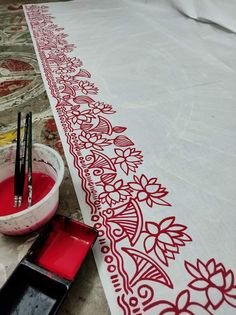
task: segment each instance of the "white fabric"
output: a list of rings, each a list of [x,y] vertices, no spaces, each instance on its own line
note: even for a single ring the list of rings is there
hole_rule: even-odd
[[[236,46],[235,35],[218,29],[211,25],[200,23],[184,17],[167,1],[131,1],[89,0],[64,3],[48,4],[49,14],[55,17],[53,21],[69,35],[66,39],[69,43],[76,44],[76,48],[68,55],[79,57],[84,63],[83,67],[92,74],[91,78],[82,79],[94,83],[99,89],[98,95],[88,95],[107,104],[112,104],[116,114],[104,115],[115,126],[123,126],[128,127],[124,134],[135,143],[135,148],[142,151],[143,162],[134,173],[124,174],[120,168],[118,174],[126,183],[143,174],[148,178],[156,178],[170,193],[164,198],[172,207],[155,205],[151,208],[144,202],[140,201],[144,221],[156,223],[168,217],[176,216],[176,223],[187,226],[186,233],[192,238],[192,242],[185,243],[185,247],[179,247],[180,254],[176,254],[174,260],[168,260],[169,266],[163,266],[152,250],[148,255],[163,268],[173,282],[174,289],[151,281],[139,282],[153,287],[154,293],[152,301],[163,300],[173,303],[180,292],[187,289],[191,292],[191,299],[200,305],[190,305],[188,310],[196,308],[195,315],[208,314],[226,315],[235,314],[235,309],[224,300],[215,310],[206,302],[220,301],[222,292],[215,288],[208,292],[191,290],[187,285],[193,280],[184,267],[185,260],[196,266],[197,258],[206,263],[213,257],[217,263],[222,263],[227,270],[235,270],[236,262],[236,234],[235,230],[236,216],[235,208],[236,198],[235,190],[236,184],[236,88]],[[85,201],[85,195],[71,151],[56,108],[57,100],[52,95],[52,91],[48,84],[42,52],[44,48],[40,44],[40,31],[36,24],[37,16],[32,14],[36,8],[28,5],[25,10],[48,94],[59,130],[85,221],[90,224],[95,224],[91,221],[90,208]],[[132,308],[128,301],[133,295],[137,297],[141,314],[160,314],[160,305],[146,310],[136,286],[124,298],[128,305],[126,311],[122,310],[117,303],[117,296],[122,293],[115,293],[108,268],[101,250],[102,245],[98,242],[94,252],[99,272],[112,314],[130,314]],[[131,246],[127,237],[115,244],[124,259],[127,275],[133,276],[135,265],[130,256],[123,252],[121,248]],[[135,249],[144,252],[144,233],[134,246]],[[199,13],[193,10],[193,1],[189,1],[188,14],[197,19]],[[114,147],[108,146],[101,152],[112,158],[114,154]],[[182,304],[187,301],[187,293],[182,295]],[[98,194],[103,192],[101,185],[96,187]],[[102,212],[110,207],[106,204],[102,204]],[[99,180],[92,175],[95,184]],[[211,17],[200,14],[204,18],[211,19]],[[222,25],[218,18],[214,21]],[[52,77],[56,75],[52,67]],[[75,132],[79,136],[81,129]]]

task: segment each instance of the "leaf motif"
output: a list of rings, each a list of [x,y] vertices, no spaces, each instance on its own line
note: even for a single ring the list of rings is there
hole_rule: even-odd
[[[80,71],[74,76],[77,77],[75,76],[84,77],[90,78],[91,76],[91,75],[88,71],[84,69],[80,69]]]
[[[125,147],[134,145],[134,144],[128,137],[121,135],[122,136],[117,136],[114,140],[114,144],[119,147]]]
[[[171,206],[171,204],[164,200],[160,198],[157,200],[153,200],[154,203],[162,206]]]
[[[63,93],[68,94],[74,96],[76,95],[75,89],[70,86],[64,84],[64,86],[62,92]]]
[[[147,204],[151,209],[153,205],[153,203],[152,199],[148,198],[146,201]]]
[[[116,126],[114,127],[113,127],[112,131],[116,133],[120,133],[124,132],[127,128],[126,127]]]
[[[81,95],[82,96],[77,96],[74,98],[73,99],[74,102],[78,104],[89,104],[94,102],[94,100],[90,97],[89,96],[85,96]]]

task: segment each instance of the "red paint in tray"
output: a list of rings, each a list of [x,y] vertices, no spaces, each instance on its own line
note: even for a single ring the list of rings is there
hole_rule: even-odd
[[[14,199],[14,176],[8,178],[1,182],[0,183],[0,216],[10,215],[28,208],[27,199],[28,199],[27,186],[27,173],[24,187],[23,200],[21,207],[15,208],[13,207]],[[38,172],[37,174],[35,171],[32,175],[33,194],[32,205],[36,204],[38,202],[46,196],[52,188],[56,182],[50,176],[43,173]]]
[[[87,225],[60,215],[56,215],[42,230],[38,237],[25,256],[0,290],[0,314],[9,315],[17,314],[22,315],[30,314],[39,315],[56,315],[72,284],[75,276],[87,254],[97,238],[97,231],[93,228]]]
[[[71,220],[67,220],[64,222],[55,222],[52,230],[47,240],[43,246],[38,254],[35,262],[40,266],[57,275],[68,280],[72,280],[75,276],[80,267],[88,252],[92,246],[97,236],[97,232],[93,229],[82,223],[78,221]]]

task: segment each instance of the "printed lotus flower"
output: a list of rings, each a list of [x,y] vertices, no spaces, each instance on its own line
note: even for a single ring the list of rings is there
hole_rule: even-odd
[[[102,192],[99,196],[100,199],[102,203],[106,203],[105,202],[110,206],[117,204],[117,203],[125,201],[131,195],[129,191],[129,187],[123,185],[123,180],[119,180],[112,184],[111,183],[107,184],[104,185],[104,192]]]
[[[205,264],[198,259],[196,267],[188,262],[185,262],[185,266],[187,270],[195,279],[190,283],[189,282],[189,287],[195,290],[200,291],[204,291],[208,302],[206,306],[211,305],[215,311],[224,301],[230,305],[236,308],[236,288],[233,271],[229,270],[226,270],[222,263],[218,263],[217,265],[215,259],[211,259]]]
[[[64,53],[61,53],[59,49],[57,49],[55,54],[55,50],[53,56],[51,53],[49,56],[49,61],[52,62],[56,62],[57,66],[55,72],[60,75],[75,72],[77,68],[81,66],[82,64],[81,60],[75,57],[71,58],[66,57]],[[55,57],[56,55],[56,59]]]
[[[118,157],[114,159],[114,163],[116,164],[120,164],[121,169],[125,172],[124,173],[128,175],[130,171],[132,172],[136,172],[136,170],[138,167],[138,165],[142,164],[143,160],[142,161],[143,156],[141,155],[141,151],[136,151],[135,148],[128,148],[126,149],[116,149],[114,150],[116,154]]]
[[[67,58],[66,63],[67,67],[73,68],[77,68],[82,66],[83,65],[82,61],[78,58],[75,57],[71,58]]]
[[[67,53],[72,52],[75,47],[75,45],[66,43],[63,47],[62,51],[65,53]]]
[[[79,87],[83,94],[87,95],[88,94],[96,94],[98,93],[98,89],[94,84],[87,81],[80,81],[79,83]]]
[[[53,18],[50,16],[48,16],[44,15],[43,21],[40,21],[40,26],[43,25],[47,25],[51,23],[52,23]],[[41,12],[37,12],[39,13],[35,15],[35,20],[37,20],[39,15],[41,14]]]
[[[162,199],[168,194],[168,192],[165,187],[161,186],[162,185],[158,183],[158,179],[156,178],[147,179],[146,175],[141,175],[140,179],[136,176],[132,177],[134,178],[134,182],[132,182],[128,183],[130,188],[134,189],[133,190],[138,192],[137,197],[140,202],[145,201],[149,207],[152,207],[154,203],[155,204],[166,206],[172,206],[166,201]]]
[[[49,41],[51,43],[52,43],[54,32],[53,34],[53,30],[44,30],[46,31],[42,31],[42,35],[44,40]]]
[[[65,39],[68,35],[64,33],[61,33],[57,35],[56,38],[57,44],[63,46],[67,44],[67,41]]]
[[[60,62],[57,62],[56,70],[54,70],[54,72],[60,75],[65,75],[69,73],[72,73],[76,71],[76,67],[74,66],[73,62],[69,61],[68,63],[67,59],[63,60],[59,60],[61,61],[57,60]]]
[[[80,80],[75,79],[75,76],[67,75],[67,74],[65,75],[60,75],[60,76],[57,80],[58,83],[63,83],[65,86],[65,84],[68,85],[76,84],[77,83],[78,85],[79,81]],[[63,87],[64,89],[64,86]]]
[[[80,106],[78,105],[76,106],[72,106],[67,112],[69,115],[70,119],[73,123],[74,124],[78,123],[79,124],[86,122],[86,123],[90,123],[94,117],[95,116],[91,115],[91,111],[90,110],[86,110],[80,111]]]
[[[92,112],[96,115],[100,113],[108,114],[112,114],[116,112],[113,110],[112,109],[112,105],[106,104],[105,104],[102,102],[94,102],[96,103],[89,104],[89,106],[92,110]]]
[[[60,74],[66,74],[74,71],[73,70],[73,68],[72,71],[70,71],[71,69],[70,69],[65,66],[59,66],[55,71],[55,73]]]
[[[81,147],[86,149],[93,148],[97,150],[103,150],[103,147],[111,144],[111,140],[104,138],[103,138],[101,134],[91,133],[87,133],[83,131],[79,137],[79,139],[81,142]]]
[[[175,255],[179,253],[179,247],[185,246],[185,242],[192,241],[191,237],[184,232],[187,227],[179,224],[175,224],[175,217],[170,217],[163,219],[160,223],[150,222],[146,221],[146,231],[148,235],[144,241],[144,248],[147,253],[154,252],[158,259],[164,264],[168,267],[168,259],[174,259]]]
[[[204,308],[205,307],[200,304],[195,302],[191,302],[190,299],[190,294],[188,290],[183,290],[185,291],[180,292],[176,299],[175,304],[174,304],[170,302],[161,300],[156,303],[155,302],[155,306],[162,306],[161,311],[157,314],[164,315],[201,315],[213,315],[209,311]]]
[[[48,61],[51,65],[52,68],[57,67],[62,63],[64,62],[65,58],[64,54],[62,53],[64,52],[59,53],[57,49],[56,52],[54,52],[48,53]]]

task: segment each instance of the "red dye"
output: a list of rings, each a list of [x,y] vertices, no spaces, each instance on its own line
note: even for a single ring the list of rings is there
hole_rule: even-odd
[[[21,207],[15,208],[13,207],[14,201],[14,176],[10,177],[1,182],[0,183],[0,216],[3,216],[13,214],[28,208],[28,203],[27,180],[27,174],[26,174],[24,190],[23,197],[23,201]],[[32,205],[33,205],[40,201],[44,197],[45,197],[52,188],[55,183],[54,179],[47,175],[42,173],[33,173],[32,176],[33,196],[32,201]]]
[[[51,233],[37,259],[36,258],[36,263],[42,267],[68,280],[72,280],[76,274],[93,243],[96,237],[96,233],[94,230],[86,228],[82,225],[72,222],[70,222],[68,226],[57,226],[55,230],[51,232]]]

